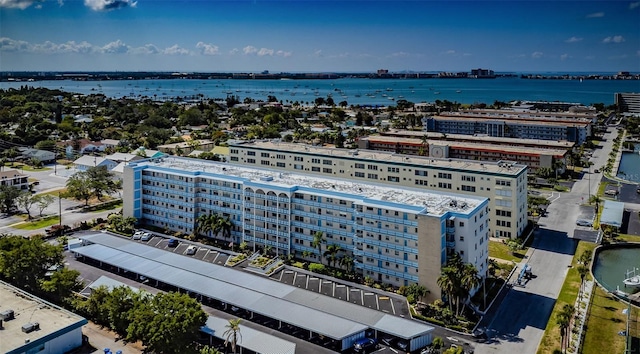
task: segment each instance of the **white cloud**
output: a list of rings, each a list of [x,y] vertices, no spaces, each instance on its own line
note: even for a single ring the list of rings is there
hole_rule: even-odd
[[[563,54],[560,56],[560,60],[564,61],[565,60],[569,58],[570,58],[569,54],[565,54],[567,53]]]
[[[536,51],[531,54],[531,57],[534,59],[538,59],[542,57],[544,53]]]
[[[401,51],[402,52],[396,52],[391,54],[391,57],[403,57],[401,58],[409,57],[410,55],[409,53]]]
[[[456,51],[454,50],[449,50],[444,53],[445,54],[451,55],[456,54]]]
[[[23,10],[29,7],[34,3],[40,3],[44,0],[0,0],[0,8],[15,8]]]
[[[143,45],[145,46],[135,48],[131,48],[130,52],[134,54],[139,54],[146,55],[157,54],[161,51],[155,46],[156,45],[150,44]]]
[[[620,35],[615,35],[617,36],[610,36],[603,39],[603,43],[621,43],[625,41],[624,37]]]
[[[218,55],[219,53],[219,47],[215,45],[209,44],[203,42],[199,42],[196,44],[196,48],[200,50],[202,55]]]
[[[275,50],[266,48],[261,48],[257,53],[258,56],[273,56]]]
[[[249,45],[243,48],[243,52],[245,55],[254,54],[259,50],[255,47]]]
[[[629,9],[632,10],[636,8],[640,7],[640,1],[636,2],[633,2],[629,4]]]
[[[275,53],[278,56],[286,57],[290,57],[292,54],[293,53],[289,51],[285,51],[279,50]]]
[[[129,46],[128,46],[123,42],[119,39],[117,40],[109,43],[102,47],[101,50],[103,53],[114,54],[123,54],[128,52],[130,48]]]
[[[28,42],[19,40],[15,40],[10,38],[4,37],[0,37],[0,51],[13,52],[25,52],[30,50],[31,46]]]
[[[603,12],[595,12],[597,13],[593,13],[586,15],[586,18],[601,18],[605,16],[605,13]]]
[[[162,51],[163,54],[172,55],[189,55],[190,51],[175,44],[173,46],[166,48]]]
[[[62,7],[64,5],[64,1],[63,0],[59,0],[57,1],[59,6]]]
[[[577,37],[573,36],[565,40],[566,43],[574,43],[582,41],[584,39],[581,37]]]
[[[314,57],[323,57],[324,55],[323,56],[323,51],[319,49],[318,49],[314,51],[313,54]]]
[[[84,0],[84,5],[90,8],[95,11],[110,11],[115,9],[119,9],[129,7],[135,8],[137,5],[137,1],[127,0]]]
[[[237,48],[233,48],[233,49],[229,51],[230,56],[231,55],[234,55],[238,53],[239,53],[240,50]]]

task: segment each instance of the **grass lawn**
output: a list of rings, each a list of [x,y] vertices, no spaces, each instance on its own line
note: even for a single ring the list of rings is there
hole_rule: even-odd
[[[615,238],[616,240],[617,241],[632,242],[636,242],[640,243],[640,236],[625,234],[620,234]]]
[[[626,316],[621,312],[628,306],[599,287],[595,290],[586,326],[587,326],[583,346],[582,354],[623,353],[625,348],[625,337],[617,334],[618,332],[626,329]]]
[[[39,168],[35,168],[31,166],[23,164],[17,163],[13,165],[13,168],[23,170],[23,171],[36,172],[48,171],[52,169],[51,168],[45,167]]]
[[[66,188],[61,188],[55,190],[49,191],[45,193],[40,193],[38,194],[45,195],[51,195],[55,197],[58,197],[59,193],[60,193],[63,199],[66,192]]]
[[[585,250],[592,252],[597,244],[581,241],[576,250],[572,263],[572,268],[569,269],[562,288],[554,307],[546,327],[544,334],[537,351],[538,354],[550,354],[556,349],[560,350],[560,330],[556,322],[557,315],[565,304],[569,304],[574,305],[577,298],[581,280],[576,268],[578,259]]]
[[[55,215],[54,216],[50,216],[40,220],[31,222],[26,222],[16,225],[12,226],[13,228],[25,230],[34,230],[46,227],[53,225],[58,224],[59,220],[59,216]]]
[[[499,241],[489,241],[489,256],[506,260],[510,261],[519,262],[523,259],[528,249],[517,250],[514,256],[507,245]]]
[[[109,205],[105,205],[98,207],[94,210],[91,210],[91,212],[99,212],[103,211],[116,209],[122,207],[123,205],[122,201],[118,202],[119,203]]]
[[[597,196],[602,197],[605,195],[604,193],[607,188],[609,184],[609,182],[603,181],[599,184],[597,195]]]

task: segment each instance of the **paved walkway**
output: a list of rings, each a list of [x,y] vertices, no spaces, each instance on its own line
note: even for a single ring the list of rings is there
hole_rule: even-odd
[[[80,354],[99,353],[104,354],[104,349],[107,348],[111,349],[112,353],[116,353],[118,351],[122,351],[122,354],[140,354],[143,352],[143,348],[140,342],[132,343],[126,343],[118,338],[115,333],[92,322],[90,322],[82,328],[83,335],[87,336],[90,344],[92,348],[75,353]]]

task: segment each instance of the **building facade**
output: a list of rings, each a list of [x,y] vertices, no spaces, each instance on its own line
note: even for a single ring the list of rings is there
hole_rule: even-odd
[[[528,166],[530,172],[534,172],[539,168],[558,168],[558,172],[563,173],[566,162],[567,150],[549,148],[545,149],[540,148],[485,144],[454,141],[435,140],[376,135],[358,138],[358,148],[366,149],[429,157],[464,159],[480,161],[514,161]]]
[[[0,172],[0,185],[5,186],[10,186],[15,188],[19,190],[27,190],[29,186],[28,176],[14,169],[10,169],[12,170],[7,170]]]
[[[229,234],[210,235],[226,242],[245,242],[255,250],[267,247],[281,255],[292,254],[299,258],[340,267],[339,260],[347,257],[354,263],[341,266],[352,266],[359,274],[396,286],[418,283],[426,286],[436,299],[440,297],[436,281],[447,258],[454,252],[460,254],[464,262],[474,264],[484,277],[488,264],[489,201],[482,197],[426,191],[416,188],[396,188],[373,182],[347,180],[334,177],[318,177],[296,172],[283,172],[257,167],[248,167],[208,161],[169,157],[160,159],[131,162],[124,170],[124,215],[136,217],[142,223],[170,230],[191,233],[197,229],[197,220],[202,215],[217,214],[231,221],[232,227]],[[320,245],[313,242],[316,234],[321,234],[323,240]]]
[[[339,178],[360,182],[368,182],[385,184],[398,188],[413,188],[484,197],[489,199],[490,216],[490,236],[514,238],[520,236],[527,226],[527,166],[507,161],[491,162],[405,155],[388,152],[327,148],[266,141],[262,142],[230,143],[230,163],[240,165],[274,169],[284,171]]]
[[[591,135],[591,120],[585,119],[554,117],[536,117],[527,112],[525,116],[519,115],[517,111],[502,115],[473,112],[445,112],[445,113],[429,117],[423,119],[424,128],[428,131],[446,134],[454,134],[475,135],[479,134],[497,137],[506,137],[526,139],[552,140],[559,141],[565,140],[573,142],[579,145],[585,142]]]
[[[615,93],[615,104],[617,105],[620,112],[624,112],[640,114],[640,93]]]

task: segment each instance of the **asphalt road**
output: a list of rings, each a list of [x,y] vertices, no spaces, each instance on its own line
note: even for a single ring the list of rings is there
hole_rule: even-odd
[[[576,221],[581,214],[580,205],[586,202],[590,194],[597,192],[598,183],[602,177],[602,173],[586,172],[582,179],[576,182],[570,192],[557,194],[550,198],[552,202],[547,209],[547,215],[539,219],[539,228],[536,232],[534,242],[526,256],[521,262],[509,282],[511,286],[506,288],[506,293],[499,306],[494,306],[484,318],[479,327],[485,329],[490,338],[486,343],[478,344],[475,353],[504,353],[535,354],[541,340],[553,307],[563,284],[578,241],[571,238],[576,227]],[[597,152],[591,159],[596,167],[605,164],[617,133],[616,129],[610,129]],[[526,282],[521,286],[516,284],[517,276],[525,263],[532,267],[534,278]]]

